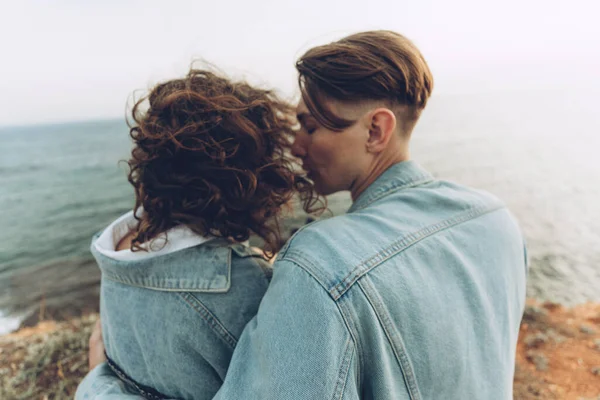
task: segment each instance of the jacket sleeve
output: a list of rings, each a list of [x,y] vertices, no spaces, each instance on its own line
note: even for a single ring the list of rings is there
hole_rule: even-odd
[[[357,378],[357,361],[356,348],[337,304],[317,281],[302,268],[288,261],[280,261],[275,264],[273,279],[256,316],[245,328],[237,345],[223,385],[215,398],[220,400],[227,399],[267,400],[306,399],[358,399]]]

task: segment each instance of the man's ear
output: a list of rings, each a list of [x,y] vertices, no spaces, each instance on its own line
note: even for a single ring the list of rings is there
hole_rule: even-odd
[[[367,152],[378,153],[384,150],[387,146],[390,140],[396,131],[396,125],[397,123],[395,115],[392,111],[386,108],[377,108],[370,113],[370,118],[369,137],[366,144]]]

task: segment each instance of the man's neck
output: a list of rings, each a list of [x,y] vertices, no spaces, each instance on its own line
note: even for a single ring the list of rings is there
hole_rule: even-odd
[[[399,152],[389,152],[381,155],[374,160],[373,164],[369,169],[366,174],[355,181],[350,190],[353,203],[377,178],[393,165],[410,159],[408,150]]]

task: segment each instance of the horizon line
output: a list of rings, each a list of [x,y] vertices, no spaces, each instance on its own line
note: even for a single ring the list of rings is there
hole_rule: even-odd
[[[5,125],[0,123],[0,130],[5,130],[13,128],[30,128],[44,126],[44,127],[62,125],[70,125],[90,123],[104,122],[121,120],[125,123],[126,122],[124,117],[112,116],[114,117],[97,117],[81,118],[70,120],[43,121],[20,124],[9,124]]]

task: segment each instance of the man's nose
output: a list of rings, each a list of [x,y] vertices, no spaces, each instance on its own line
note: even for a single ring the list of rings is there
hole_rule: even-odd
[[[298,132],[294,139],[294,141],[292,145],[291,150],[292,153],[295,157],[302,158],[306,156],[306,151],[303,138],[303,133],[299,132]]]

